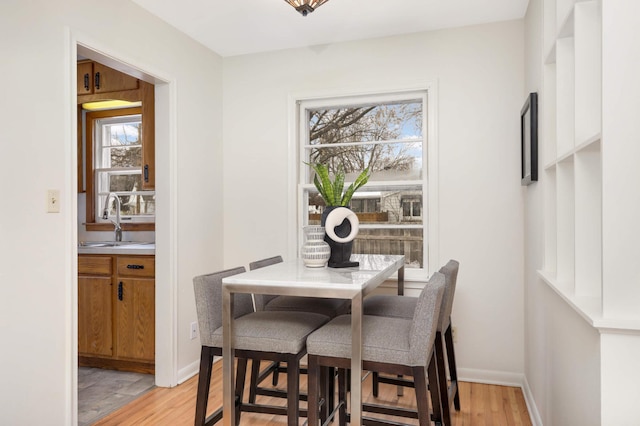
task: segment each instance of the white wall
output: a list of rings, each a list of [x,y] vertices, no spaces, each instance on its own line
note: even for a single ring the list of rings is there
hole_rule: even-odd
[[[523,215],[519,174],[519,112],[523,102],[523,21],[511,21],[480,26],[226,58],[224,62],[224,180],[225,266],[247,265],[250,261],[276,254],[296,256],[290,240],[298,225],[290,222],[290,185],[295,185],[295,176],[289,174],[289,126],[288,98],[297,94],[351,93],[417,86],[429,81],[438,85],[439,193],[439,264],[453,257],[462,262],[452,319],[458,330],[457,352],[461,376],[475,379],[519,383],[524,372],[523,307]]]
[[[534,415],[539,422],[546,425],[639,425],[636,403],[640,398],[640,362],[640,322],[638,272],[637,218],[640,205],[636,197],[628,195],[637,193],[638,170],[634,161],[638,156],[637,117],[640,113],[640,107],[637,101],[640,91],[637,76],[640,66],[640,55],[629,45],[640,36],[636,18],[640,12],[640,6],[633,2],[602,2],[602,56],[603,62],[602,85],[602,134],[603,212],[602,246],[603,314],[590,324],[537,276],[536,270],[543,268],[544,192],[553,190],[553,185],[547,185],[545,171],[541,169],[541,181],[526,190],[524,195],[525,209],[525,248],[526,366],[527,390],[534,400]],[[530,0],[525,22],[526,58],[526,91],[544,91],[543,67],[542,44],[543,0]],[[540,136],[552,133],[556,130],[543,131],[554,123],[540,122]],[[540,117],[545,117],[544,104],[553,101],[542,97]],[[546,144],[543,138],[540,142],[541,155]]]
[[[199,342],[188,340],[188,324],[196,319],[191,280],[194,275],[222,267],[221,79],[222,59],[127,0],[101,1],[89,0],[33,1],[5,0],[0,3],[1,94],[0,99],[1,134],[0,180],[2,184],[0,279],[3,294],[0,298],[1,349],[0,368],[4,391],[0,403],[3,424],[22,425],[40,423],[45,415],[47,424],[68,425],[75,419],[73,397],[75,390],[75,318],[76,276],[75,111],[71,78],[75,53],[71,41],[73,37],[171,83],[157,86],[159,122],[157,135],[158,211],[157,241],[159,320],[158,341],[178,340],[176,352],[161,355],[171,371],[192,371],[199,354]],[[45,190],[61,189],[61,214],[45,214]],[[172,303],[177,307],[178,329],[173,329],[167,312]],[[171,372],[163,383],[175,383],[178,377]]]

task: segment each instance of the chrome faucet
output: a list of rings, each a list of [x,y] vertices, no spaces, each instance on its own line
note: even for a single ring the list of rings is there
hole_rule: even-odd
[[[114,197],[116,204],[116,220],[110,219],[114,226],[115,241],[122,241],[122,233],[120,213],[121,209],[121,201],[117,194],[110,192],[107,196],[103,213],[103,219],[109,219],[109,202],[111,197]]]

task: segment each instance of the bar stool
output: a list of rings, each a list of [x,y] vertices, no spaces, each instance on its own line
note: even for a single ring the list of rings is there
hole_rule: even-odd
[[[329,320],[328,316],[312,313],[302,316],[294,312],[270,311],[254,312],[250,294],[235,294],[234,299],[234,313],[233,338],[235,349],[235,354],[238,359],[235,394],[236,414],[237,425],[242,411],[287,415],[289,426],[298,426],[299,410],[299,361],[306,353],[306,339],[309,334]],[[201,356],[196,407],[195,426],[211,425],[222,419],[222,407],[207,418],[206,415],[213,360],[215,355],[222,356],[222,279],[245,271],[244,266],[211,274],[198,276],[193,279],[194,289],[201,342]],[[284,361],[288,364],[287,381],[287,408],[243,402],[243,393],[248,359],[259,360]]]
[[[435,340],[435,349],[438,371],[443,420],[445,425],[451,425],[450,405],[453,400],[455,410],[459,411],[460,407],[457,372],[452,332],[451,315],[459,267],[459,263],[455,259],[450,261],[439,270],[445,277],[445,290],[442,302]],[[366,299],[363,303],[363,314],[368,315],[401,318],[409,318],[413,314],[418,298],[404,296],[388,295],[375,295]],[[378,383],[386,383],[412,387],[412,383],[400,379],[387,377],[373,373],[373,395],[378,397]],[[450,379],[450,384],[448,384],[444,358],[445,354],[445,346]]]
[[[428,425],[432,419],[429,408],[428,398],[427,371],[429,382],[437,384],[438,379],[434,347],[435,336],[445,284],[445,277],[439,273],[435,273],[426,285],[417,299],[414,314],[412,319],[362,315],[362,352],[363,368],[367,370],[413,376],[418,412],[387,406],[367,404],[363,411],[399,416],[418,418],[420,425]],[[309,387],[308,418],[310,426],[318,426],[319,408],[322,399],[327,397],[321,394],[325,388],[318,383],[321,368],[334,367],[339,368],[339,425],[344,425],[348,420],[346,409],[346,388],[345,371],[351,366],[351,315],[342,315],[334,319],[308,336],[307,343],[309,370]],[[437,385],[430,388],[432,406],[435,420],[441,419],[439,389]],[[363,418],[363,424],[393,424],[380,419]]]

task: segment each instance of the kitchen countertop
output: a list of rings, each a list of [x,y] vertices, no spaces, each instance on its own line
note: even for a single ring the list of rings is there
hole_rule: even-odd
[[[155,255],[155,242],[139,242],[129,241],[115,242],[111,241],[97,242],[86,241],[88,242],[80,242],[78,245],[78,254],[102,254],[137,255]]]

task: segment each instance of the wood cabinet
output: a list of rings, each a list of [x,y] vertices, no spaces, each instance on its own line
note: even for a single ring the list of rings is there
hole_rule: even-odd
[[[154,258],[149,256],[118,256],[116,260],[117,268],[117,286],[116,319],[117,353],[119,357],[153,362],[155,355],[155,299]]]
[[[78,352],[84,354],[102,356],[113,356],[112,309],[112,295],[113,291],[112,280],[112,260],[110,256],[80,256],[78,263],[79,274],[78,283]]]
[[[154,256],[104,255],[79,255],[78,262],[79,277],[78,282],[78,348],[80,365],[153,373],[155,361],[155,261]]]
[[[78,95],[86,95],[108,93],[123,91],[135,90],[139,88],[139,80],[136,78],[118,71],[99,63],[90,61],[79,61],[77,67],[77,91]]]

